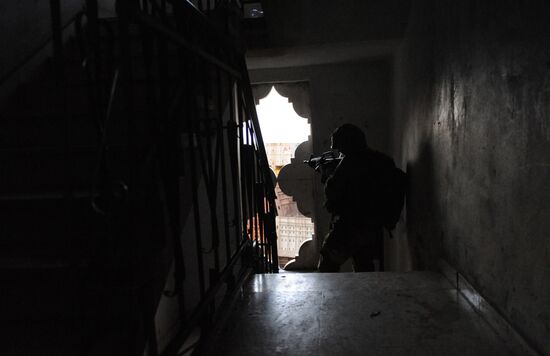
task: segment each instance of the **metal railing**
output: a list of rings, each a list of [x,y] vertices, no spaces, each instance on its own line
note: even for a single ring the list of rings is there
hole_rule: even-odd
[[[199,1],[193,6],[185,0],[117,0],[117,19],[99,20],[97,0],[87,0],[85,10],[76,18],[75,27],[81,50],[81,62],[88,78],[88,95],[98,139],[98,151],[91,191],[91,202],[95,211],[106,218],[106,226],[118,224],[114,231],[123,233],[119,249],[128,251],[125,256],[114,264],[127,273],[133,293],[151,294],[151,285],[157,285],[152,304],[145,307],[134,306],[144,319],[146,334],[141,336],[150,354],[175,354],[183,341],[198,327],[205,333],[217,319],[220,295],[229,297],[238,285],[238,279],[246,277],[249,267],[258,273],[276,273],[278,269],[274,187],[261,134],[241,44],[229,14],[236,4],[231,1]],[[172,340],[162,347],[156,338],[153,310],[161,298],[178,298],[179,327]],[[142,278],[143,268],[134,269],[144,259],[161,261],[149,269],[163,271],[159,278],[166,278],[173,260],[173,282],[168,290]],[[166,238],[163,243],[149,241],[143,231],[161,224]],[[152,224],[146,221],[155,208],[162,210]],[[60,40],[55,40],[57,62],[63,55]],[[53,39],[60,39],[60,27],[55,24]],[[55,13],[60,8],[52,5],[52,17],[58,25]],[[147,252],[147,246],[162,246]],[[166,258],[166,251],[171,251],[172,258]]]

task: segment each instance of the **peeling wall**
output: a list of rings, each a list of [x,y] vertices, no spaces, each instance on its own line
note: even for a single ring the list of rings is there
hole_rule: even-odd
[[[550,1],[444,1],[428,0],[414,2],[406,40],[395,60],[395,119],[393,123],[394,155],[407,169],[411,178],[407,209],[408,235],[417,244],[420,258],[425,267],[433,267],[441,254],[462,273],[495,308],[519,330],[535,348],[546,355],[550,355],[550,240],[550,60]]]

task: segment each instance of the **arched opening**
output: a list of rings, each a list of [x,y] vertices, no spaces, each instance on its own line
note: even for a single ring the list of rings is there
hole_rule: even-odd
[[[287,165],[293,163],[297,147],[301,144],[308,141],[311,134],[311,128],[307,118],[300,116],[295,110],[290,98],[281,95],[273,85],[265,98],[259,99],[259,103],[256,107],[270,167],[277,178],[282,169]],[[279,264],[283,267],[297,256],[300,248],[305,241],[312,239],[314,232],[314,224],[311,216],[306,216],[300,211],[295,197],[284,192],[278,181],[275,188],[277,197],[276,203],[278,215],[276,220],[278,241]]]

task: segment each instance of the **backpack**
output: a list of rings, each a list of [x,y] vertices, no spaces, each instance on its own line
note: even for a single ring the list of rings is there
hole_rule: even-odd
[[[395,227],[400,218],[405,201],[407,182],[407,176],[405,172],[395,166],[389,173],[387,182],[383,207],[383,226],[389,231],[391,237],[391,232]]]

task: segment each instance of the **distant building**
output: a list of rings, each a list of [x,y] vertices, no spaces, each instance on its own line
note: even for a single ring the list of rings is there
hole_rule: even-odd
[[[292,217],[278,216],[277,220],[278,252],[279,256],[293,258],[297,255],[300,247],[303,242],[312,237],[314,230],[314,225],[310,218],[302,216],[300,217]]]
[[[294,155],[296,149],[299,143],[269,143],[265,144],[268,161],[270,167],[274,170],[277,176],[282,167],[290,163]]]
[[[276,202],[278,215],[276,220],[278,241],[278,254],[282,261],[286,262],[296,256],[302,243],[311,238],[314,232],[314,225],[310,218],[303,216],[298,210],[297,206],[292,197],[283,193],[277,183],[275,190],[277,198]],[[269,164],[272,170],[278,175],[282,167],[290,163],[292,158],[299,143],[267,143],[265,146]]]

